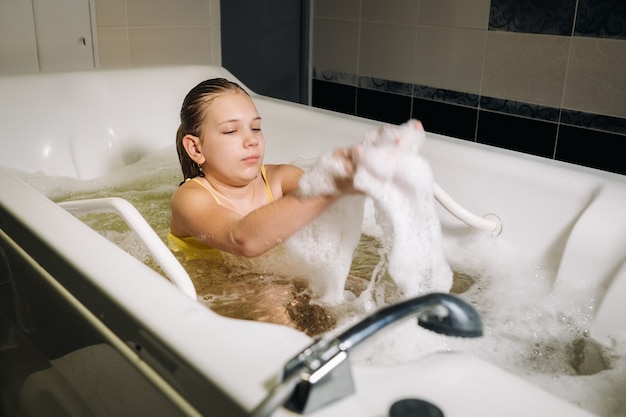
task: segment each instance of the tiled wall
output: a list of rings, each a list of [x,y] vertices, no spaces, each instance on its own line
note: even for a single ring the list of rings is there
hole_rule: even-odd
[[[109,68],[187,64],[208,64],[221,65],[220,13],[219,0],[96,0],[97,31],[100,68]]]
[[[393,123],[401,123],[412,117],[422,120],[427,130],[459,138],[619,173],[626,174],[626,155],[622,150],[626,142],[626,2],[622,0],[554,0],[541,2],[529,0],[314,0],[312,105]]]

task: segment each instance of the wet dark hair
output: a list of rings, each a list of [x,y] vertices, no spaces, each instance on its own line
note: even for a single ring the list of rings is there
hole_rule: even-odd
[[[180,118],[181,122],[176,135],[176,147],[181,168],[183,175],[183,184],[186,179],[204,175],[199,165],[190,158],[183,145],[183,138],[188,134],[195,136],[200,137],[201,133],[201,127],[204,121],[207,108],[215,98],[222,94],[229,93],[239,93],[248,94],[241,86],[236,83],[223,78],[214,78],[203,81],[190,90],[184,99],[180,113]]]

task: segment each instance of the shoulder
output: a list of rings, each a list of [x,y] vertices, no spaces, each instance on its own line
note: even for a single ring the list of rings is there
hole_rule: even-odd
[[[268,177],[273,176],[283,177],[286,176],[302,176],[303,170],[293,165],[287,164],[278,164],[276,165],[265,165],[265,167]]]
[[[171,199],[172,204],[187,204],[191,200],[203,203],[207,201],[215,202],[211,195],[204,186],[193,180],[188,180],[179,187],[173,192]]]
[[[211,194],[195,181],[187,181],[175,190],[170,199],[171,217],[171,229],[174,234],[178,236],[185,236],[189,235],[189,222],[210,210],[215,206],[218,206]]]
[[[285,164],[280,164],[278,165],[266,165],[265,167],[268,181],[273,190],[276,188],[280,189],[283,196],[297,189],[299,180],[303,173],[303,170],[293,165]]]

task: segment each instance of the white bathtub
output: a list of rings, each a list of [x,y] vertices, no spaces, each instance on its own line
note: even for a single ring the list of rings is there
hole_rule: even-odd
[[[197,66],[0,77],[0,373],[2,411],[7,415],[45,415],[60,406],[67,415],[249,415],[266,396],[287,361],[311,342],[308,336],[286,327],[220,317],[186,295],[157,274],[16,177],[14,170],[87,179],[105,176],[155,150],[172,145],[182,98],[196,82],[216,76],[234,77],[222,68]],[[615,175],[430,134],[423,151],[431,164],[437,182],[462,205],[476,214],[496,213],[503,221],[503,230],[497,239],[505,239],[512,247],[556,270],[555,294],[575,287],[595,293],[595,317],[590,334],[604,344],[625,333],[625,305],[620,299],[626,288],[626,177]],[[356,393],[312,413],[316,416],[386,416],[391,404],[402,398],[422,398],[435,404],[448,416],[543,416],[591,414],[469,353],[437,353],[396,366],[353,365]],[[365,131],[380,123],[255,96],[255,101],[264,120],[268,164],[312,158],[335,146],[357,143]],[[439,211],[444,234],[466,226],[443,209]],[[281,407],[274,415],[293,415]]]

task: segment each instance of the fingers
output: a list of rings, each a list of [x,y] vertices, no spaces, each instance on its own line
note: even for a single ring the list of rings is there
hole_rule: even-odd
[[[356,171],[356,165],[354,161],[353,154],[353,148],[339,148],[334,151],[334,156],[339,163],[343,166],[345,175],[344,176],[348,177],[352,177]]]
[[[359,153],[359,149],[356,147],[354,148],[344,148],[336,149],[333,156],[338,159],[344,168],[344,175],[335,177],[335,184],[338,191],[345,194],[361,194],[362,192],[354,188],[353,180],[357,169],[356,162]]]

